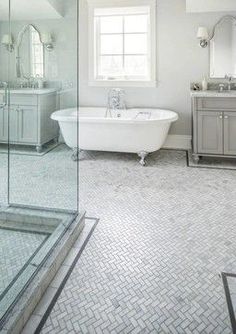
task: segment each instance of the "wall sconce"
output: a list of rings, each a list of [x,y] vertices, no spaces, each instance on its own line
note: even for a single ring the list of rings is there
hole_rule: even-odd
[[[2,40],[1,42],[4,47],[10,52],[13,52],[14,48],[13,40],[12,35],[8,34],[4,34],[6,35],[3,35]]]
[[[49,33],[42,33],[41,36],[41,41],[45,47],[47,51],[51,52],[54,48],[53,43],[53,39],[51,34]]]
[[[209,35],[206,27],[200,27],[198,28],[197,37],[200,41],[200,47],[205,48],[208,46]]]

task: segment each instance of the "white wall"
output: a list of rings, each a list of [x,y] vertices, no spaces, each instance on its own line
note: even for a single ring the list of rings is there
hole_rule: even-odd
[[[196,34],[198,26],[206,26],[210,29],[224,13],[192,14],[186,14],[186,4],[185,0],[158,0],[157,29],[157,41],[158,86],[155,88],[126,88],[126,98],[128,106],[138,106],[157,107],[171,109],[176,111],[180,114],[180,119],[172,128],[170,133],[174,134],[187,135],[191,134],[191,109],[189,88],[190,82],[202,80],[203,76],[207,75],[209,70],[208,59],[208,49],[201,49],[196,38]],[[87,36],[88,38],[87,23],[86,0],[81,0],[80,19],[80,101],[81,106],[95,105],[102,106],[106,105],[107,99],[107,89],[99,87],[88,87],[88,55]]]
[[[214,12],[231,11],[235,11],[236,9],[236,1],[234,0],[186,0],[186,10],[189,12]]]

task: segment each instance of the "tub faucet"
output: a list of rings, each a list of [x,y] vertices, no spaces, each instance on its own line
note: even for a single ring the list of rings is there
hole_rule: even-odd
[[[110,90],[108,94],[108,102],[106,112],[106,117],[111,116],[109,117],[113,117],[114,113],[116,114],[116,117],[121,117],[121,110],[125,110],[126,108],[124,98],[124,90],[119,88],[114,88]],[[112,112],[113,110],[113,114]]]

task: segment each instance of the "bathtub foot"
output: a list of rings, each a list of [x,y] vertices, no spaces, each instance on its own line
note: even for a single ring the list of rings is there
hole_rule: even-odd
[[[138,156],[141,158],[139,162],[142,166],[146,166],[146,158],[148,154],[148,152],[142,151],[138,153]]]
[[[71,158],[72,160],[76,162],[77,161],[79,160],[79,153],[82,151],[80,149],[76,148],[74,148],[73,151]]]

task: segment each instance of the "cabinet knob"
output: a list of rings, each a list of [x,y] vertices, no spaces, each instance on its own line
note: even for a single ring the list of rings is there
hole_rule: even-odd
[[[222,119],[223,119],[223,115],[220,115],[219,118]]]
[[[226,116],[224,116],[225,119],[229,119],[228,118],[227,114]]]

